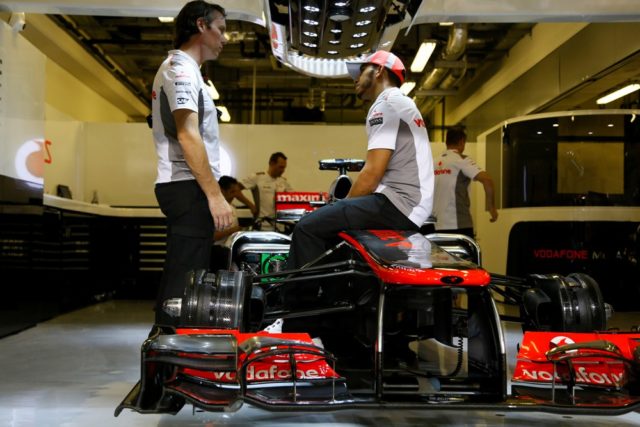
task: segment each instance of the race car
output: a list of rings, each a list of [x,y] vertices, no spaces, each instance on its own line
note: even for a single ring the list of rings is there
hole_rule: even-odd
[[[360,230],[340,233],[333,248],[301,269],[288,269],[286,263],[291,236],[275,232],[241,232],[231,240],[228,269],[215,272],[196,271],[189,274],[183,298],[167,300],[163,309],[177,320],[178,328],[157,326],[141,348],[141,379],[116,409],[116,417],[125,407],[143,413],[176,413],[187,403],[207,411],[235,411],[245,403],[265,409],[312,411],[377,407],[396,408],[420,408],[437,405],[460,409],[487,409],[565,413],[619,414],[640,408],[640,333],[606,331],[607,309],[597,283],[586,274],[554,275],[531,275],[521,278],[493,275],[481,268],[480,247],[467,236],[392,230]],[[504,334],[497,302],[518,304],[523,334],[510,382]]]

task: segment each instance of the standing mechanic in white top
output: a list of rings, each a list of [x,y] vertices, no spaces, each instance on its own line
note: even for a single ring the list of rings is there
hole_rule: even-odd
[[[433,162],[425,123],[414,102],[400,91],[399,87],[404,81],[406,71],[400,59],[390,52],[378,51],[361,62],[347,62],[347,69],[355,81],[355,89],[357,96],[366,101],[373,101],[368,113],[366,124],[368,139],[368,148],[365,165],[353,185],[347,197],[304,216],[294,229],[288,263],[288,268],[299,268],[321,255],[335,240],[338,232],[345,230],[385,229],[408,230],[418,230],[431,213],[433,193]]]
[[[435,229],[440,232],[463,234],[474,238],[473,224],[470,210],[469,185],[472,180],[482,183],[485,192],[486,208],[490,215],[490,221],[495,222],[499,216],[495,206],[494,187],[493,181],[490,175],[479,167],[471,158],[463,154],[466,142],[466,134],[462,129],[453,128],[447,131],[446,140],[447,150],[440,156],[435,165],[435,190],[433,214],[436,218]]]
[[[152,95],[152,126],[158,161],[158,175],[156,180],[155,193],[161,209],[167,218],[167,252],[155,309],[157,325],[172,325],[176,322],[162,311],[162,304],[166,299],[183,297],[186,275],[191,270],[209,268],[213,230],[222,230],[230,226],[233,220],[232,211],[220,190],[217,180],[220,176],[219,155],[219,139],[216,107],[206,89],[200,70],[203,61],[217,59],[227,41],[224,34],[226,28],[225,11],[222,7],[199,0],[186,3],[176,18],[174,48],[160,67],[154,80]]]
[[[292,191],[292,188],[286,178],[282,176],[287,166],[287,158],[283,152],[275,152],[270,156],[266,173],[260,172],[248,177],[242,181],[242,185],[246,188],[251,190],[254,199],[255,205],[241,195],[238,199],[248,205],[257,221],[261,230],[274,230],[276,217],[275,208],[275,196],[276,192],[281,192]]]

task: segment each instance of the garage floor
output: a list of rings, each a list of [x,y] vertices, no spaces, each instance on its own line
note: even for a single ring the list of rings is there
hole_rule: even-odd
[[[415,410],[390,411],[350,410],[327,413],[273,413],[246,406],[234,414],[194,412],[191,406],[186,406],[175,416],[142,415],[126,410],[117,418],[112,417],[114,409],[139,378],[139,346],[148,334],[153,317],[150,301],[126,301],[116,300],[102,303],[63,315],[13,335],[0,339],[0,426],[29,427],[174,426],[308,426],[313,425],[354,426],[547,426],[553,423],[554,427],[582,425],[615,426],[640,426],[640,413],[636,412],[617,417],[565,416],[536,413],[520,413],[487,411]],[[640,314],[617,314],[612,320],[612,326],[626,327],[640,322]],[[515,349],[515,328],[508,324],[507,331],[509,353]]]

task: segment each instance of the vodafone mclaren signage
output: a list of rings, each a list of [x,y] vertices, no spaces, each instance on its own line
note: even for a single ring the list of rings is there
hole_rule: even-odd
[[[525,334],[517,359],[516,366],[513,375],[513,382],[532,383],[549,383],[556,382],[560,384],[567,382],[570,378],[569,365],[565,362],[556,362],[555,366],[546,356],[547,351],[559,346],[570,344],[594,342],[600,340],[606,340],[612,342],[619,349],[620,355],[630,359],[632,353],[638,345],[637,334],[632,337],[623,334],[571,333],[569,337],[552,333],[533,332]],[[576,384],[606,387],[622,387],[628,382],[628,375],[624,362],[608,357],[603,353],[594,356],[594,351],[590,352],[590,356],[580,357],[580,350],[571,350],[566,353],[573,354],[571,365],[574,379]]]
[[[292,379],[290,366],[288,360],[282,360],[282,365],[276,364],[252,364],[247,367],[246,376],[246,380],[250,382],[255,381],[279,381],[277,380],[289,381]],[[303,368],[298,367],[296,370],[296,376],[297,380],[312,379],[333,378],[338,377],[325,362],[317,362],[310,366],[306,366]],[[207,375],[208,379],[224,383],[236,383],[236,372],[212,372]]]
[[[589,254],[588,250],[564,249],[552,249],[538,248],[532,250],[534,259],[554,259],[577,260],[589,260]]]

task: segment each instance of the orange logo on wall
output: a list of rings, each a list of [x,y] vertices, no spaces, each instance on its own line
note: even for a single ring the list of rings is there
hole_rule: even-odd
[[[18,178],[28,181],[38,183],[43,183],[44,171],[44,164],[52,164],[52,157],[50,149],[52,142],[48,140],[34,139],[27,141],[20,146],[16,152],[14,164]]]

